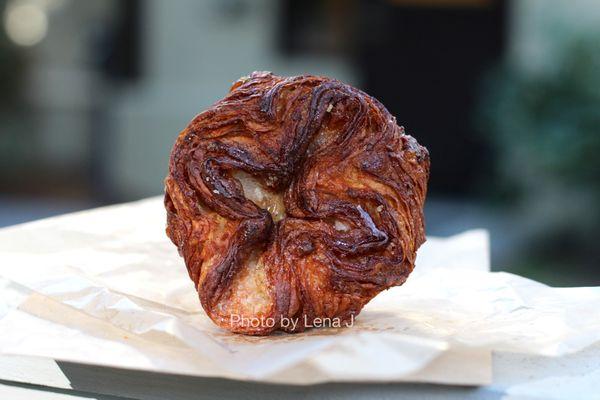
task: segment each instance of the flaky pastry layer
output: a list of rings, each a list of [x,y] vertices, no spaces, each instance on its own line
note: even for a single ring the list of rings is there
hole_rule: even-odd
[[[295,332],[303,330],[318,318],[346,321],[357,315],[365,304],[382,290],[403,283],[413,269],[417,249],[425,241],[423,211],[429,172],[429,153],[404,131],[381,103],[359,90],[335,80],[316,76],[281,77],[261,72],[236,81],[227,96],[194,118],[178,137],[171,154],[169,173],[165,181],[165,204],[168,219],[167,233],[184,259],[190,276],[196,286],[204,310],[218,326],[234,332],[255,335],[264,335],[276,330]]]

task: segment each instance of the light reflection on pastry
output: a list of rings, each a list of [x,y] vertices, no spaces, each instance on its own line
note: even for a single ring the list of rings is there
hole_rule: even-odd
[[[413,268],[417,249],[425,241],[423,213],[429,170],[429,153],[402,129],[377,100],[352,87],[326,77],[304,76],[286,78],[260,72],[235,82],[227,96],[199,115],[181,132],[172,150],[168,175],[165,181],[165,206],[167,210],[167,233],[183,257],[190,276],[196,286],[203,308],[218,326],[238,333],[264,335],[276,330],[302,331],[317,318],[348,320],[357,315],[365,304],[382,290],[404,283]],[[247,321],[272,321],[255,326]]]

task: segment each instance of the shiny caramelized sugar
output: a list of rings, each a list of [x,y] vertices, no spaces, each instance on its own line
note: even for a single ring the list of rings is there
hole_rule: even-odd
[[[281,77],[268,73],[254,73],[235,82],[227,96],[194,118],[180,134],[172,151],[166,185],[167,233],[184,259],[190,276],[196,286],[202,306],[215,324],[233,332],[255,335],[264,335],[276,330],[295,332],[311,327],[316,318],[345,322],[357,315],[365,304],[381,291],[404,282],[413,269],[417,249],[425,241],[423,213],[429,170],[429,153],[400,127],[382,104],[361,91],[333,79],[313,76]],[[270,321],[258,324],[248,321]]]

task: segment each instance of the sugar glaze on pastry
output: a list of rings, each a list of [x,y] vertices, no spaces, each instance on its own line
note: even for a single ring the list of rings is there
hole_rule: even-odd
[[[429,172],[429,156],[427,150],[406,134],[382,104],[362,91],[333,79],[316,76],[281,77],[265,72],[256,72],[235,82],[225,97],[194,118],[178,137],[171,153],[169,172],[165,182],[165,205],[167,212],[167,235],[178,248],[197,290],[203,308],[216,325],[233,332],[254,335],[265,335],[277,330],[297,332],[313,326],[312,321],[325,318],[347,321],[354,318],[368,301],[384,289],[403,284],[414,267],[417,248],[425,241],[423,210]],[[257,325],[247,321],[268,321]]]

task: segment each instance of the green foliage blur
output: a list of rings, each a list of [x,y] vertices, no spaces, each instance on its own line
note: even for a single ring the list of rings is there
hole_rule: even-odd
[[[524,251],[534,265],[542,265],[584,273],[597,273],[600,266],[600,248],[597,244],[600,229],[600,37],[589,37],[575,40],[567,46],[554,65],[550,65],[541,74],[512,67],[504,67],[491,74],[485,85],[480,105],[479,124],[482,132],[489,136],[498,157],[496,179],[490,182],[491,189],[504,200],[510,200],[525,210],[525,224],[514,228],[530,231]]]

